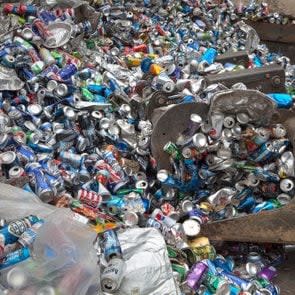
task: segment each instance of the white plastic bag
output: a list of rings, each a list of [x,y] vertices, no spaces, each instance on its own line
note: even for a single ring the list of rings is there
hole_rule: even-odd
[[[151,228],[132,228],[118,235],[120,243],[122,248],[124,261],[126,261],[127,267],[124,278],[120,287],[120,291],[116,295],[130,295],[134,294],[139,295],[179,295],[180,291],[175,281],[169,259],[165,242],[162,235],[157,229]]]

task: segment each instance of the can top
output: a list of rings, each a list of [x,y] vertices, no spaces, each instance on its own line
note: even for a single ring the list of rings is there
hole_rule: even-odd
[[[42,106],[39,104],[31,104],[29,105],[28,105],[27,109],[30,114],[37,116],[41,114],[42,110]]]
[[[201,229],[200,224],[199,222],[193,219],[189,219],[185,220],[183,224],[182,224],[184,232],[188,237],[194,237],[198,235]]]
[[[5,165],[13,163],[16,159],[16,153],[12,151],[6,151],[8,152],[4,152],[0,154],[0,158],[1,162]]]
[[[128,226],[134,226],[138,224],[139,218],[137,214],[135,212],[131,211],[126,211],[128,212],[124,212],[123,218],[122,218],[124,223]]]

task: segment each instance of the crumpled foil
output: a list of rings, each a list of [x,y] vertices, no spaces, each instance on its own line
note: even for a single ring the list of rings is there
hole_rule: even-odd
[[[165,242],[161,234],[157,229],[151,228],[132,228],[134,229],[129,229],[119,234],[119,239],[123,253],[123,257],[126,262],[127,266],[126,272],[119,291],[118,291],[117,295],[179,295],[181,294],[174,278]]]

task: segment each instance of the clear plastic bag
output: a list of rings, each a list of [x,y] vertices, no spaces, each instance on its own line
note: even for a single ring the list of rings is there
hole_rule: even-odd
[[[44,219],[45,223],[38,231],[36,239],[33,244],[31,250],[31,257],[27,260],[1,272],[1,284],[14,290],[7,293],[13,295],[21,295],[25,294],[36,295],[48,294],[71,295],[88,295],[97,294],[99,290],[99,268],[97,264],[96,252],[93,245],[96,235],[88,226],[74,219],[74,214],[70,209],[58,208],[42,203],[35,195],[5,184],[0,184],[0,216],[8,220],[20,218],[32,214]]]

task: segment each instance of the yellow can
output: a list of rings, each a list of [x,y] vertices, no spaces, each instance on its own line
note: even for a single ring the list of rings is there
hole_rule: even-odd
[[[164,70],[160,65],[156,64],[152,64],[150,68],[150,72],[151,74],[156,76],[160,74],[160,73],[164,71]]]
[[[191,248],[204,247],[202,246],[210,245],[210,241],[209,240],[207,237],[198,237],[196,238],[195,238],[189,241],[188,243]]]

